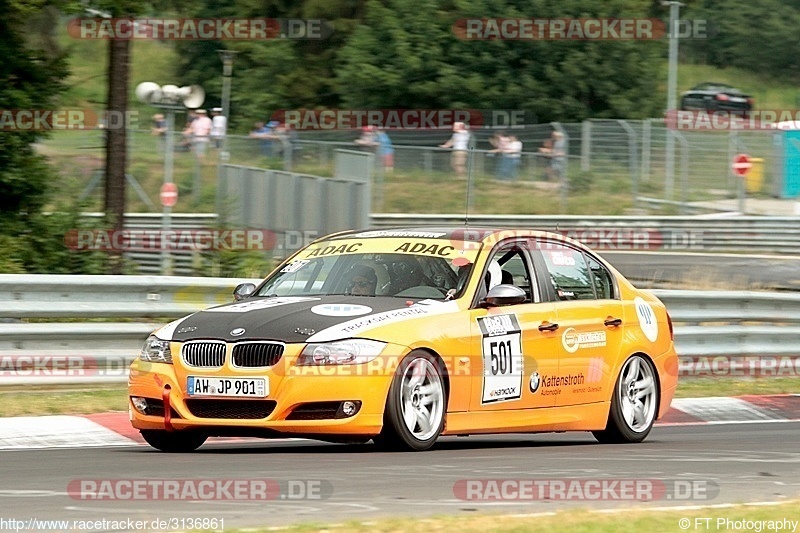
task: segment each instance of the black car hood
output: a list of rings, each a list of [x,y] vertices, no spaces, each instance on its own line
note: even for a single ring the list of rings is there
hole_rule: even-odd
[[[410,302],[402,298],[390,297],[363,297],[338,295],[313,297],[256,297],[204,310],[169,324],[159,332],[159,337],[181,342],[197,339],[215,339],[233,342],[244,340],[273,340],[288,343],[302,343],[317,332],[347,321],[383,312],[407,308]]]

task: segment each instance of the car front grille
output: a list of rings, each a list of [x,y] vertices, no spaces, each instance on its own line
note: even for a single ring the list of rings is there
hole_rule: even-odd
[[[233,365],[236,367],[246,368],[257,367],[267,367],[275,365],[281,359],[284,349],[284,345],[280,343],[270,342],[242,342],[234,345],[232,355]]]
[[[224,364],[226,349],[226,343],[219,341],[191,341],[184,344],[181,352],[183,360],[187,366],[210,368],[219,368]]]
[[[227,400],[205,399],[187,399],[185,402],[187,407],[193,416],[200,418],[233,419],[262,419],[268,417],[276,407],[276,401],[272,400]]]

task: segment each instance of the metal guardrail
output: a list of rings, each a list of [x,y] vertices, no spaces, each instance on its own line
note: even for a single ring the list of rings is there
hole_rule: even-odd
[[[255,280],[230,278],[208,278],[112,276],[16,275],[0,275],[0,317],[7,322],[0,324],[0,385],[38,383],[124,382],[127,378],[127,366],[137,355],[145,338],[158,325],[154,322],[87,322],[88,319],[155,318],[164,322],[213,305],[231,301],[232,289],[239,283]],[[723,357],[730,361],[755,357],[794,357],[800,366],[800,295],[743,291],[702,291],[652,290],[668,307],[675,326],[675,342],[683,367],[703,358]],[[27,368],[63,364],[58,373],[15,372],[15,361],[23,361]],[[66,318],[83,320],[79,322],[21,322],[33,318]]]
[[[469,227],[533,228],[561,232],[599,250],[607,249],[642,250],[662,249],[689,252],[750,252],[788,254],[800,254],[800,217],[778,217],[702,215],[694,217],[672,216],[605,216],[558,215],[469,215]],[[464,214],[440,215],[416,214],[382,214],[372,213],[370,220],[373,228],[424,226],[464,225],[465,219]]]
[[[535,228],[560,231],[597,249],[648,250],[660,249],[681,252],[751,252],[800,255],[800,217],[777,217],[704,215],[695,217],[673,216],[599,216],[595,217],[572,215],[470,215],[469,222],[471,227]],[[464,214],[443,215],[372,213],[370,217],[370,227],[376,229],[401,226],[423,226],[464,225]],[[218,219],[216,214],[172,214],[172,229],[194,229],[215,227]],[[159,274],[161,270],[161,256],[159,252],[127,252],[126,257],[137,265],[140,274]],[[129,213],[126,217],[126,228],[133,230],[158,229],[161,224],[161,214]],[[193,271],[193,259],[198,252],[172,251],[174,273],[189,276]],[[98,213],[86,213],[87,218],[99,219],[102,215]]]

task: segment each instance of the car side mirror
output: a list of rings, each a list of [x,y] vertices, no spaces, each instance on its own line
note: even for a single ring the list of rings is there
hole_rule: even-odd
[[[247,282],[237,285],[233,292],[234,301],[239,301],[250,296],[254,292],[256,288],[255,284]]]
[[[525,291],[515,285],[505,284],[499,284],[489,290],[484,301],[486,307],[495,307],[519,304],[525,302],[527,298]]]

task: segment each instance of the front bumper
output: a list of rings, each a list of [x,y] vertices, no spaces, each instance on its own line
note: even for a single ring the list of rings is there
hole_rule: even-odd
[[[224,367],[212,372],[184,367],[176,355],[174,364],[142,362],[139,358],[131,365],[128,384],[130,420],[134,428],[153,430],[196,430],[212,435],[270,436],[377,435],[383,426],[383,412],[396,363],[407,353],[408,348],[389,344],[376,362],[359,365],[297,366],[293,364],[303,346],[289,346],[278,365],[257,371]],[[263,399],[244,399],[213,397],[193,398],[186,391],[188,376],[202,373],[209,376],[232,377],[265,377],[268,381],[268,396]],[[297,416],[300,412],[316,405],[336,405],[346,401],[357,402],[361,408],[351,416],[326,416],[324,412],[317,412],[312,416]],[[137,397],[164,403],[162,409],[153,414],[143,414],[134,405],[130,397]],[[269,402],[263,409],[267,416],[252,419],[253,411],[240,416],[250,408],[244,402],[261,408],[261,402]],[[208,415],[209,409],[197,409],[198,403],[214,407],[211,411],[225,413]],[[172,354],[180,354],[180,343],[171,343]]]

